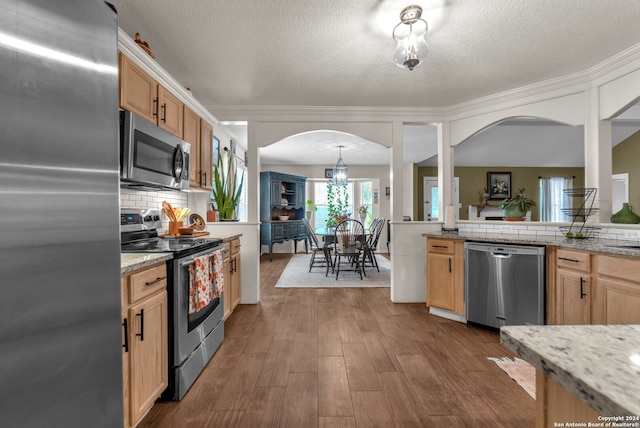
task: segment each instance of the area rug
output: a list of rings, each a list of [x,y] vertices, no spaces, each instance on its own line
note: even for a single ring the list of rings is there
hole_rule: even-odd
[[[277,288],[339,288],[348,287],[352,288],[371,287],[390,287],[390,261],[384,257],[379,255],[375,257],[379,263],[380,273],[373,267],[365,267],[366,275],[362,280],[357,272],[349,271],[341,271],[337,281],[335,274],[330,273],[325,278],[325,268],[319,267],[315,267],[309,273],[309,262],[312,254],[294,254],[279,279],[276,285]]]
[[[507,357],[498,358],[492,357],[488,357],[488,359],[494,361],[497,365],[523,388],[532,398],[536,398],[535,368],[524,360],[517,358],[511,359]]]

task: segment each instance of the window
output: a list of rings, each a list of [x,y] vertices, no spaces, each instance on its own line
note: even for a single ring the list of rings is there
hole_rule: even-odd
[[[314,202],[317,208],[314,227],[317,228],[324,227],[329,219],[329,199],[328,195],[329,187],[329,183],[325,181],[316,181],[314,184]],[[333,186],[334,192],[334,197],[344,199],[345,193],[348,197],[347,213],[350,213],[352,217],[354,212],[353,198],[354,192],[354,183],[350,181],[347,186]]]
[[[557,177],[541,177],[539,181],[540,187],[540,220],[548,222],[564,222],[571,221],[571,218],[562,212],[562,208],[572,208],[572,199],[564,193],[564,189],[573,188],[573,178]]]
[[[360,202],[357,207],[364,206],[367,208],[367,213],[365,221],[363,223],[366,230],[371,226],[371,224],[373,217],[373,181],[363,181],[358,183],[359,185],[359,196]]]

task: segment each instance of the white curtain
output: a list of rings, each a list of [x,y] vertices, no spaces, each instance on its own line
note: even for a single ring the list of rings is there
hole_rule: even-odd
[[[571,221],[571,217],[566,215],[562,212],[562,208],[572,208],[572,199],[562,191],[573,187],[573,178],[559,177],[540,177],[540,220],[548,222],[566,222]]]

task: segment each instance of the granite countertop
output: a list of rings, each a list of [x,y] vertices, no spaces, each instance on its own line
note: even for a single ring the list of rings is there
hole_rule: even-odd
[[[121,253],[121,275],[123,275],[155,265],[162,262],[173,258],[173,253]]]
[[[553,237],[500,234],[449,233],[437,231],[437,232],[422,233],[426,237],[455,239],[469,241],[506,243],[532,245],[538,245],[553,246],[618,255],[634,257],[640,257],[640,248],[623,247],[625,244],[615,240],[605,239],[574,239]],[[638,243],[630,241],[628,245],[633,245],[640,246]]]
[[[500,341],[507,348],[516,353],[570,392],[577,396],[604,416],[640,415],[640,335],[640,325],[563,325],[561,326],[507,326],[501,328]]]
[[[212,231],[210,236],[204,237],[207,238],[222,239],[224,243],[229,242],[242,236],[242,233],[232,232],[227,232],[219,231],[215,230],[217,231]]]

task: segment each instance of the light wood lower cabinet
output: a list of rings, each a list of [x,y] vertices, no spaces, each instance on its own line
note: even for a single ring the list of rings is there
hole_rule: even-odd
[[[593,324],[640,324],[640,259],[602,255],[597,255],[597,279],[596,296],[593,311]]]
[[[427,242],[427,306],[444,309],[464,316],[464,242],[460,240],[429,238]]]
[[[575,395],[569,392],[556,382],[543,374],[540,370],[536,370],[536,428],[544,428],[558,426],[553,423],[558,424],[568,422],[573,422],[588,423],[588,422],[599,423],[598,419],[599,413],[592,408]]]
[[[151,408],[156,400],[166,388],[168,384],[168,356],[167,295],[166,288],[167,282],[165,262],[150,268],[135,272],[121,278],[122,294],[123,340],[123,355],[125,427],[135,426]]]
[[[564,249],[556,249],[555,254],[555,283],[554,300],[555,308],[553,320],[554,324],[591,324],[592,285],[591,270],[591,253]]]
[[[225,285],[224,298],[224,320],[228,317],[239,303],[241,298],[241,263],[240,250],[241,246],[240,239],[235,239],[224,244],[225,251],[224,262],[224,281]]]
[[[549,275],[548,292],[548,324],[640,324],[640,258],[627,257],[561,248],[552,248],[549,253],[549,266],[552,271]]]

